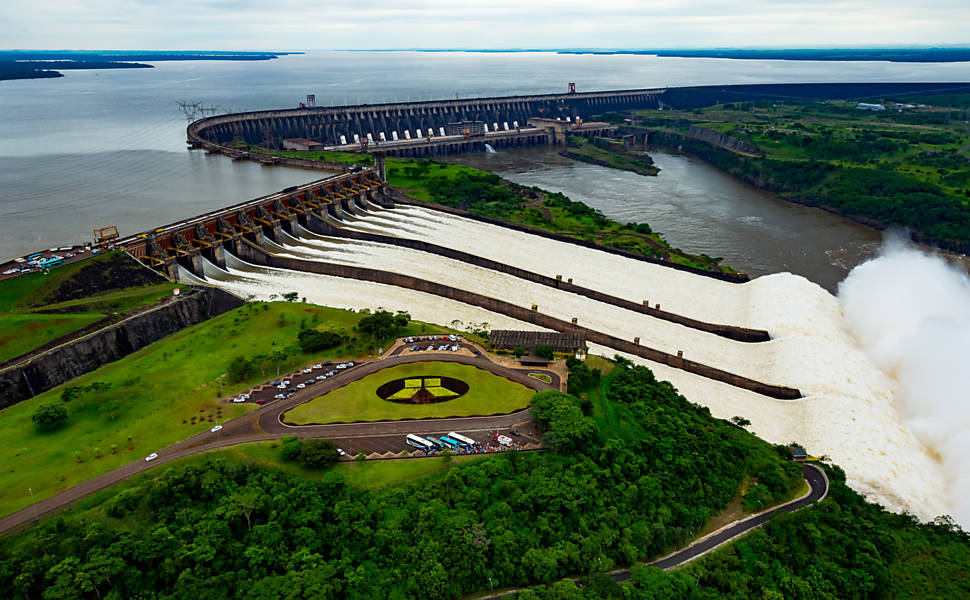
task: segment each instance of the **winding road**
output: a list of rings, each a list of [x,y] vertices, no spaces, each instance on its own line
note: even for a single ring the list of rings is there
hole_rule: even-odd
[[[791,512],[803,507],[819,502],[827,496],[829,488],[829,482],[824,472],[820,467],[805,463],[802,469],[802,474],[810,489],[806,494],[799,498],[729,524],[693,542],[686,547],[646,564],[668,571],[690,562],[714,550],[731,542],[768,522],[773,515],[785,512]],[[607,573],[613,580],[619,582],[627,582],[633,578],[630,569],[622,569]],[[487,596],[478,596],[477,600],[498,600],[520,592],[528,588],[518,588]]]
[[[404,447],[402,436],[411,433],[481,432],[533,427],[531,415],[526,408],[513,413],[485,416],[453,417],[413,420],[340,423],[317,425],[287,425],[282,420],[283,413],[302,403],[309,401],[386,368],[402,364],[429,361],[449,361],[474,366],[538,391],[560,388],[563,378],[554,370],[510,368],[494,362],[483,352],[477,355],[448,352],[422,352],[403,355],[391,348],[382,359],[358,364],[332,377],[299,390],[283,400],[273,400],[258,410],[226,422],[218,433],[207,430],[157,451],[158,457],[150,462],[142,458],[69,488],[0,519],[0,535],[13,531],[56,511],[60,510],[85,497],[145,471],[194,454],[245,443],[275,440],[285,435],[333,440],[336,444],[355,443],[347,452],[390,449],[388,438],[394,438],[393,447],[398,451]],[[551,378],[550,384],[529,376],[529,372],[542,372]],[[463,349],[478,350],[473,344],[461,342]],[[308,377],[298,372],[290,376],[294,379]]]

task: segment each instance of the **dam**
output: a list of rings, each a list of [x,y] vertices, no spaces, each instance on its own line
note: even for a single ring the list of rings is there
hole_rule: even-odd
[[[750,430],[775,444],[798,442],[842,465],[851,486],[887,507],[929,518],[946,512],[940,465],[899,421],[893,406],[894,383],[866,359],[841,327],[839,304],[828,292],[801,277],[779,273],[749,281],[744,275],[703,272],[609,249],[590,247],[543,232],[507,227],[478,216],[407,201],[386,188],[372,168],[325,179],[125,239],[122,244],[144,262],[188,282],[217,286],[242,296],[270,300],[292,290],[313,303],[344,308],[406,310],[416,319],[452,326],[566,331],[582,329],[594,354],[626,356],[674,384],[689,400],[706,407],[718,418],[741,416],[751,421]]]
[[[562,135],[546,125],[554,121],[572,124],[576,135],[601,135],[612,127],[604,123],[582,123],[591,116],[612,111],[658,107],[665,89],[641,89],[578,93],[571,83],[568,93],[329,107],[303,107],[296,109],[246,112],[209,117],[193,122],[186,131],[189,147],[223,152],[238,158],[245,151],[233,148],[252,145],[275,149],[284,149],[284,141],[296,139],[319,144],[319,149],[363,149],[380,147],[392,156],[423,156],[483,149],[484,143],[499,148],[563,142]]]

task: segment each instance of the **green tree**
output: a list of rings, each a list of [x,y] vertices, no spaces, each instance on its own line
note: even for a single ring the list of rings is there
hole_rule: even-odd
[[[554,358],[554,353],[552,348],[550,345],[542,344],[536,347],[534,351],[535,355],[541,357],[551,360]]]
[[[32,420],[40,431],[53,431],[58,429],[64,425],[68,418],[68,412],[64,405],[56,402],[51,402],[39,406],[32,415]]]
[[[312,329],[303,329],[298,335],[298,342],[303,352],[310,353],[332,348],[338,346],[343,343],[343,339],[339,334],[327,331],[323,332]]]
[[[242,381],[250,377],[256,373],[257,369],[257,365],[252,361],[241,355],[231,358],[227,371],[227,377],[229,381],[234,383]]]
[[[294,436],[286,436],[282,438],[280,454],[281,459],[285,461],[290,461],[297,460],[300,456],[303,444],[302,440]]]
[[[305,440],[300,450],[299,457],[300,462],[306,467],[315,469],[327,466],[335,462],[338,456],[336,447],[334,443],[328,440],[314,440]]]
[[[379,310],[370,315],[366,316],[360,319],[357,326],[358,331],[371,337],[376,340],[382,340],[391,337],[398,331],[408,325],[411,319],[410,315],[407,312],[401,311],[394,313],[384,310]]]
[[[545,431],[544,440],[547,445],[558,451],[568,451],[575,450],[594,441],[597,433],[596,424],[592,419],[584,415],[576,398],[567,394],[554,390],[549,390],[535,395],[532,400],[530,410],[538,426]]]

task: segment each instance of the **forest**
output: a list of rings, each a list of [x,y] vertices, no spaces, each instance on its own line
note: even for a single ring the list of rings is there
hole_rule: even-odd
[[[854,598],[917,597],[919,589],[934,589],[933,597],[967,597],[968,536],[951,524],[919,525],[909,517],[890,515],[847,490],[835,468],[832,495],[820,505],[777,520],[733,545],[670,575],[654,568],[635,568],[632,582],[618,585],[601,573],[681,547],[748,482],[747,492],[768,503],[787,498],[800,485],[800,466],[786,459],[787,447],[774,447],[682,398],[669,383],[657,381],[650,370],[621,363],[605,376],[586,378],[589,387],[578,396],[550,391],[536,396],[533,410],[551,449],[539,452],[508,452],[454,465],[434,475],[374,491],[347,484],[337,471],[313,481],[274,467],[208,457],[146,475],[88,504],[5,541],[0,552],[0,586],[9,598],[456,598],[477,590],[551,583],[568,576],[578,577],[519,593],[519,598]],[[424,460],[455,461],[448,456]]]

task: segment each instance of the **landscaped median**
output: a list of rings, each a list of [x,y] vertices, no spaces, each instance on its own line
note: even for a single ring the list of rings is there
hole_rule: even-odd
[[[535,391],[527,387],[473,366],[449,362],[434,362],[410,363],[387,368],[296,407],[283,415],[284,423],[299,425],[471,416],[511,413],[526,407]],[[407,386],[421,383],[425,387],[446,377],[466,383],[469,391],[458,396],[440,395],[454,399],[423,403],[407,403],[392,399],[383,399],[378,393],[379,387],[403,379],[401,389],[421,389]],[[432,386],[427,390],[437,392],[437,386]]]

